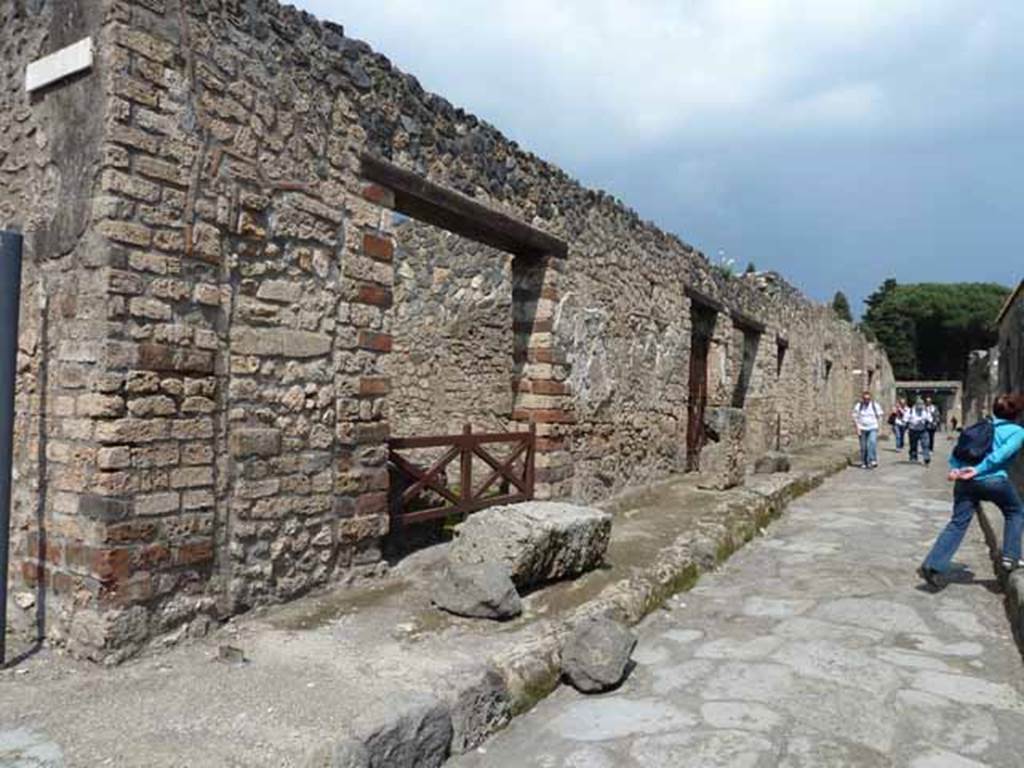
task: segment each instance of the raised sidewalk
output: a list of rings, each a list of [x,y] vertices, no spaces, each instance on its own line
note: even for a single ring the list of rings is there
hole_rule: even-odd
[[[449,755],[470,749],[557,687],[560,647],[572,625],[585,615],[612,614],[634,624],[749,540],[791,501],[847,465],[854,444],[843,441],[809,446],[794,454],[792,472],[748,477],[746,487],[723,492],[698,490],[693,477],[682,477],[627,494],[603,505],[616,515],[607,566],[573,582],[552,585],[524,597],[524,616],[505,624],[454,618],[430,607],[428,583],[441,564],[443,548],[428,549],[399,563],[386,578],[359,588],[337,589],[236,618],[202,641],[183,643],[109,670],[81,664],[47,650],[0,676],[0,756],[35,757],[39,766],[330,766],[332,746],[354,738],[369,747],[372,766],[437,766]],[[245,662],[219,659],[222,645],[242,649]]]

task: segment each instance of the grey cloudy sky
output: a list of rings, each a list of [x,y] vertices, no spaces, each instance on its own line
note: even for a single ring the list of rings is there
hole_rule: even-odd
[[[982,280],[1013,284],[1024,275],[1024,200],[1019,187],[1024,164],[1024,45],[1024,3],[1019,0],[395,0],[299,0],[299,6],[344,25],[348,35],[365,40],[430,89],[494,124],[525,147],[564,167],[588,185],[607,189],[650,219],[704,250],[714,260],[721,251],[741,269],[751,260],[760,269],[778,269],[810,295],[823,301],[842,288],[858,312],[862,299],[888,275],[902,282]]]

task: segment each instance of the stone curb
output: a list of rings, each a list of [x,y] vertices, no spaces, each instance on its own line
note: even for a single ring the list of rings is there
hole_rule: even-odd
[[[754,487],[732,489],[719,505],[717,519],[722,521],[696,535],[684,534],[663,549],[659,557],[639,573],[606,586],[600,594],[562,618],[539,622],[513,649],[488,659],[481,667],[479,675],[468,675],[440,693],[454,727],[452,740],[444,745],[444,754],[423,755],[421,744],[410,745],[409,752],[418,754],[421,761],[411,765],[440,765],[448,755],[471,751],[508,724],[512,718],[525,713],[559,686],[561,671],[561,651],[576,624],[589,617],[606,616],[634,626],[674,595],[693,587],[702,573],[713,570],[779,516],[790,502],[820,485],[824,480],[851,465],[847,456],[836,456],[820,468],[776,475],[762,475],[752,480]],[[383,755],[369,754],[369,767],[401,768]],[[323,760],[323,748],[317,760],[310,759],[306,766],[332,766]],[[481,692],[487,692],[486,702],[491,711],[480,716]],[[366,743],[367,733],[356,733],[355,738]]]
[[[1006,612],[1019,650],[1024,656],[1024,571],[1016,571],[1007,576],[1003,575],[998,565],[1002,551],[1001,533],[1002,527],[1002,518],[997,509],[987,504],[982,504],[977,516],[990,551],[994,571],[1004,590]]]

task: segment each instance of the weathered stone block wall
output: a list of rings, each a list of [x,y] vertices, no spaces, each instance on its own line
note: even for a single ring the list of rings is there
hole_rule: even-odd
[[[1024,395],[1024,281],[1022,281],[1003,307],[998,322],[998,384],[1000,393]],[[1013,476],[1019,488],[1024,492],[1024,456],[1019,456],[1013,468]]]
[[[968,357],[966,377],[964,384],[964,398],[962,422],[965,426],[974,423],[992,412],[992,403],[999,390],[999,346],[990,349],[972,351]]]
[[[12,529],[12,594],[18,607],[8,610],[13,625],[31,634],[44,625],[54,638],[68,637],[86,653],[109,631],[131,631],[128,622],[107,626],[94,609],[100,601],[131,600],[124,592],[116,598],[110,590],[116,575],[126,572],[127,563],[111,546],[112,536],[98,520],[107,511],[96,499],[102,484],[98,472],[97,416],[124,410],[119,393],[124,381],[109,373],[107,361],[118,354],[109,319],[110,249],[94,227],[111,203],[100,191],[102,168],[116,161],[103,147],[105,97],[109,87],[111,51],[103,46],[113,20],[109,9],[100,0],[69,0],[60,4],[5,1],[0,5],[0,225],[25,233],[18,367]],[[23,88],[27,62],[90,35],[98,41],[94,71],[31,96]]]
[[[395,436],[453,434],[469,423],[475,431],[502,432],[512,428],[514,361],[514,336],[512,318],[512,256],[436,227],[409,220],[396,227],[394,306],[392,321],[393,349],[383,366],[391,384],[388,402],[392,431]]]
[[[998,336],[996,346],[988,350],[980,350],[970,353],[964,391],[965,424],[970,424],[983,416],[990,415],[992,402],[999,394],[1024,394],[1024,280],[1008,298],[996,320]],[[1024,492],[1024,455],[1015,462],[1012,474],[1019,488]]]
[[[711,406],[732,406],[743,365],[743,316],[765,326],[746,372],[744,455],[850,432],[849,411],[871,367],[874,387],[885,398],[893,382],[884,357],[857,333],[771,275],[725,279],[693,248],[658,230],[603,192],[591,191],[435,94],[340,29],[268,0],[124,0],[24,3],[0,0],[5,38],[0,144],[0,210],[29,234],[31,262],[24,297],[19,411],[17,589],[48,585],[49,631],[91,657],[119,658],[157,634],[204,631],[211,618],[294,595],[379,562],[381,537],[388,531],[386,441],[395,424],[433,428],[412,385],[422,364],[435,373],[442,359],[415,360],[418,337],[460,353],[474,337],[483,384],[463,368],[442,384],[455,398],[475,382],[473,414],[442,404],[443,417],[538,428],[538,493],[592,500],[683,468],[693,287],[718,305],[710,358]],[[429,270],[450,269],[436,303],[421,296],[427,270],[400,253],[391,211],[401,206],[394,192],[361,176],[360,155],[376,155],[566,241],[569,255],[489,256],[483,283],[428,250]],[[24,63],[92,32],[96,36],[97,68],[30,99],[23,92]],[[420,309],[460,321],[439,330],[421,322]],[[735,456],[728,446],[710,446],[708,466]],[[781,372],[777,365],[777,337],[789,342]],[[495,288],[493,307],[473,294]],[[511,338],[497,325],[508,307]],[[460,317],[482,334],[462,336]]]
[[[1011,296],[1001,313],[998,322],[998,386],[1002,393],[1024,393],[1024,281]]]

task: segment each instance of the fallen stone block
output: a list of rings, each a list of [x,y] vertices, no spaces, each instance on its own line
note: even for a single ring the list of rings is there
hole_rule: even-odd
[[[698,481],[698,488],[713,490],[726,490],[742,485],[745,478],[745,455],[743,444],[746,427],[746,414],[741,408],[727,407],[710,407],[705,411],[703,427],[707,439],[700,457],[700,477]]]
[[[370,768],[371,764],[368,750],[360,741],[348,739],[336,744],[324,746],[314,751],[306,761],[305,768]]]
[[[757,459],[754,470],[755,474],[768,474],[786,472],[790,471],[791,465],[790,455],[781,452],[771,451]]]
[[[242,649],[231,645],[223,644],[218,647],[218,660],[233,664],[244,664],[247,660]]]
[[[452,563],[474,564],[491,562],[505,564],[515,585],[520,589],[550,581],[577,576],[596,567],[603,561],[611,533],[612,517],[609,513],[592,508],[553,502],[525,502],[520,504],[488,508],[471,516],[457,528],[457,536],[450,549],[449,558]]]
[[[629,672],[631,665],[630,658],[637,642],[636,636],[622,624],[609,619],[602,618],[583,621],[572,633],[562,652],[562,673],[572,686],[581,692],[588,693],[607,691],[621,684]]]
[[[432,602],[441,609],[460,616],[498,620],[506,620],[522,614],[522,606],[520,598],[505,566],[495,561],[477,564],[451,563],[433,587]]]
[[[447,706],[435,696],[414,693],[396,704],[395,710],[387,716],[370,721],[357,723],[354,730],[360,737],[368,753],[370,768],[439,768],[447,758],[453,734],[452,720]]]

